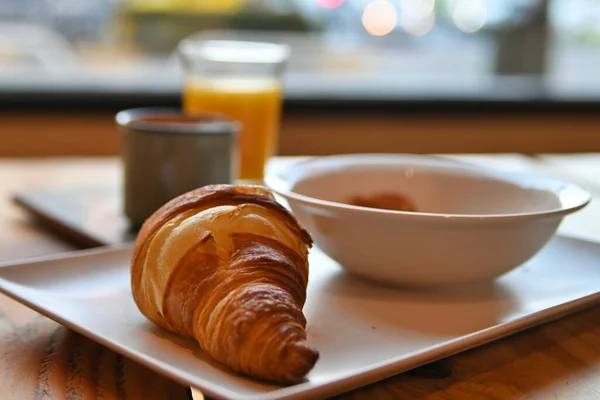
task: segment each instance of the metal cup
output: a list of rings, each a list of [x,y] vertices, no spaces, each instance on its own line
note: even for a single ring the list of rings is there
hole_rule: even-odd
[[[240,129],[239,123],[219,114],[207,114],[190,116],[175,108],[136,108],[119,112],[116,117],[122,136],[121,154],[123,163],[123,199],[124,213],[134,228],[141,226],[146,219],[161,206],[178,195],[208,184],[233,183],[236,177],[238,163],[236,137]]]

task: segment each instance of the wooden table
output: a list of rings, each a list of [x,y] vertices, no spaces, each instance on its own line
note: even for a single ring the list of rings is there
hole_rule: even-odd
[[[401,374],[381,382],[341,395],[340,399],[376,398],[413,399],[565,399],[600,399],[600,307],[597,306],[444,360],[431,370],[426,368]],[[158,375],[119,355],[0,295],[0,399],[190,399],[190,390]],[[77,248],[33,224],[24,212],[9,200],[18,191],[34,188],[61,188],[120,182],[119,160],[112,158],[0,160],[0,262],[72,250]],[[500,166],[515,170],[531,169],[582,183],[600,198],[600,154],[525,157],[520,155],[466,156],[460,157],[476,163]],[[593,201],[588,207],[565,220],[559,231],[573,236],[600,241],[600,204]]]

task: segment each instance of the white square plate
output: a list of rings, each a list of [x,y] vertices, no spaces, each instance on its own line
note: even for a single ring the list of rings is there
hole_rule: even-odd
[[[193,341],[183,340],[152,325],[139,312],[131,297],[129,278],[130,247],[88,250],[34,260],[18,264],[3,264],[0,269],[0,290],[41,313],[183,384],[198,388],[208,395],[219,398],[252,399],[312,398],[335,395],[502,337],[591,305],[600,300],[600,244],[558,236],[530,262],[490,283],[437,291],[412,291],[387,288],[364,282],[342,271],[339,266],[316,249],[311,252],[311,268],[306,309],[309,340],[320,352],[321,358],[303,383],[287,387],[270,386],[235,374],[207,359]]]

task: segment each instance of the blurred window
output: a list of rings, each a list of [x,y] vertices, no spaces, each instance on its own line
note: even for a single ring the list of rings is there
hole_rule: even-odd
[[[286,74],[286,96],[303,98],[409,98],[430,99],[467,97],[472,98],[528,99],[543,96],[595,99],[600,95],[600,77],[596,72],[600,63],[600,0],[587,0],[0,0],[0,93],[28,92],[145,93],[178,93],[179,72],[175,49],[181,39],[193,33],[202,32],[208,37],[225,37],[290,43],[293,51]]]

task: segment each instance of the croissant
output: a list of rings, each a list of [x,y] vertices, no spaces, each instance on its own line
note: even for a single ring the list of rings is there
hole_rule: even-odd
[[[131,284],[134,301],[142,314],[158,326],[187,338],[195,339],[206,354],[235,371],[248,376],[280,384],[292,384],[300,382],[316,363],[320,354],[307,343],[306,322],[302,309],[305,302],[308,279],[308,253],[313,240],[289,211],[277,202],[271,192],[264,187],[251,185],[209,185],[184,194],[166,203],[144,222],[136,238],[131,261]]]

